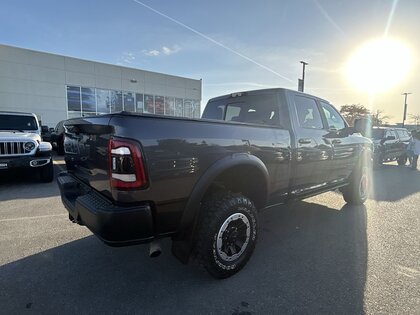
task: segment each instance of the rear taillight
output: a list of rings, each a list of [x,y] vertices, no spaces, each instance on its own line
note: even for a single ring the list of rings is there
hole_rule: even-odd
[[[112,188],[121,189],[135,189],[144,188],[147,184],[147,180],[143,161],[139,145],[132,141],[126,140],[109,139],[109,169],[110,183]]]

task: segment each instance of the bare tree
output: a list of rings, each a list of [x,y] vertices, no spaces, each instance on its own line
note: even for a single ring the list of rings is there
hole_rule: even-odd
[[[420,121],[420,113],[416,113],[418,114],[409,114],[410,120],[411,121],[416,125],[416,130],[419,129]]]
[[[385,112],[383,110],[377,109],[377,110],[371,113],[370,116],[372,121],[372,125],[375,126],[381,126],[386,124],[388,119],[390,119],[390,116],[382,114]]]
[[[351,126],[354,124],[355,119],[368,116],[370,113],[368,109],[363,105],[359,104],[355,104],[347,105],[348,104],[341,106],[340,112],[342,115]]]

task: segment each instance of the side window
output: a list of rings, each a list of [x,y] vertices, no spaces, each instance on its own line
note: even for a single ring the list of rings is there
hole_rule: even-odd
[[[329,129],[335,129],[337,130],[342,129],[346,126],[344,121],[335,109],[329,104],[321,101],[320,103],[324,113],[327,120],[328,125]]]
[[[277,101],[276,95],[272,94],[268,95],[252,95],[244,97],[244,104],[241,108],[241,111],[237,120],[242,122],[255,124],[268,125],[280,125],[279,108]]]
[[[235,104],[228,104],[226,110],[225,121],[240,121],[239,118],[240,120],[241,107],[245,106],[244,105],[244,103],[237,103]]]
[[[222,120],[224,119],[225,104],[222,102],[218,101],[214,101],[208,103],[203,114],[203,117],[207,119]]]
[[[270,95],[244,95],[244,96],[221,100],[216,100],[208,103],[205,109],[202,117],[206,119],[213,119],[229,121],[233,121],[253,124],[268,125],[280,125],[280,121],[279,106],[277,100],[277,95],[272,94]]]
[[[299,125],[304,128],[319,129],[323,129],[323,125],[321,117],[315,100],[310,98],[296,95],[294,99],[295,99],[295,104]]]

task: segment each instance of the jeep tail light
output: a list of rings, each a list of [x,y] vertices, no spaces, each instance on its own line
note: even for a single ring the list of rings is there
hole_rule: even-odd
[[[132,141],[126,140],[120,140],[110,139],[108,151],[109,157],[109,173],[111,188],[122,189],[120,190],[131,189],[136,189],[145,187],[147,184],[147,180],[143,161],[139,145]]]

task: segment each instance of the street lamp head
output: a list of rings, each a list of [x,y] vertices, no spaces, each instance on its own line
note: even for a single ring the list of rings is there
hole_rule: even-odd
[[[308,63],[304,61],[301,61],[299,62],[305,65],[308,65]]]

